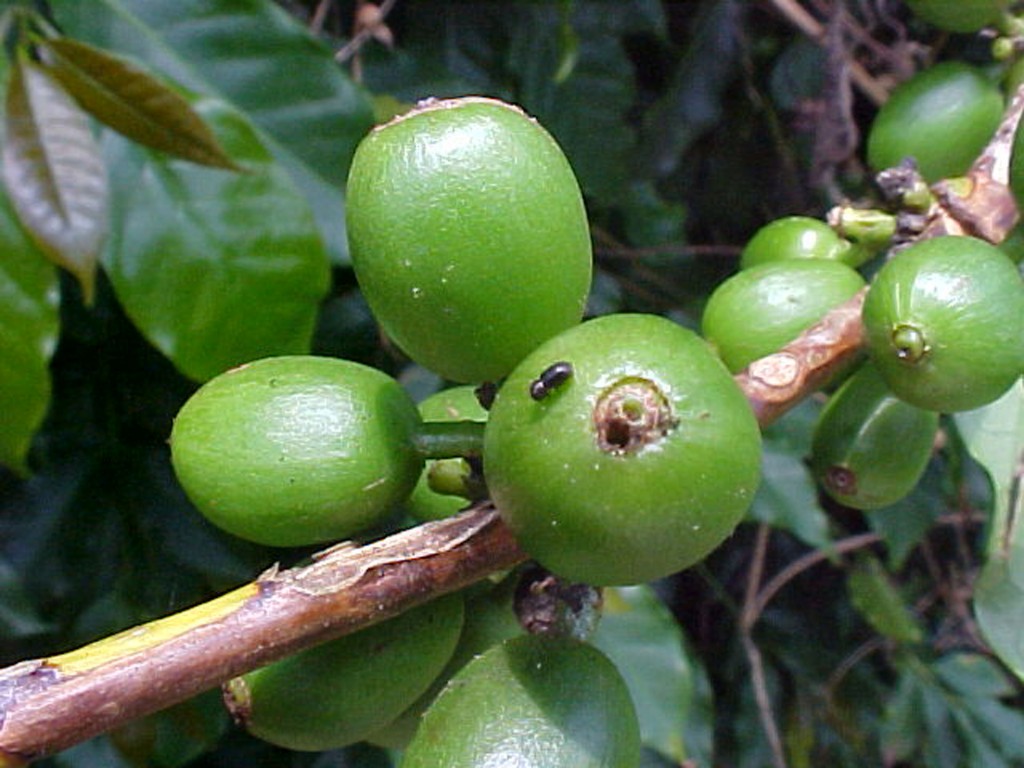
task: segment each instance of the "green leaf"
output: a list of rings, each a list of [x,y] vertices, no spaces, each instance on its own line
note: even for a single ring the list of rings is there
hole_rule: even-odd
[[[986,640],[996,654],[1020,679],[1024,681],[1024,632],[1020,631],[1024,623],[1024,583],[1014,571],[1020,569],[1008,559],[996,556],[990,558],[983,568],[975,586],[974,599],[974,609],[979,626]],[[1017,563],[1024,557],[1024,552],[1017,546],[1011,556]]]
[[[882,635],[898,642],[919,643],[924,638],[921,627],[890,580],[889,576],[879,560],[871,555],[864,554],[859,556],[848,574],[847,585],[853,605],[875,630]]]
[[[428,95],[481,93],[514,101],[539,120],[561,144],[587,196],[605,204],[622,199],[631,174],[631,153],[637,141],[634,127],[624,117],[635,104],[634,66],[623,45],[623,38],[632,35],[663,36],[666,24],[661,4],[647,0],[594,1],[574,2],[569,18],[571,33],[580,44],[572,53],[571,72],[566,70],[566,28],[563,23],[563,10],[557,3],[478,3],[468,12],[465,4],[430,0],[420,0],[404,9],[408,31],[398,55],[365,63],[366,82],[377,93],[387,93],[409,103]]]
[[[1021,510],[1021,473],[1024,469],[1024,382],[1019,382],[998,400],[981,409],[955,414],[956,425],[971,455],[988,473],[995,491],[994,521],[988,550],[990,554],[1001,553],[1005,556],[1019,537],[1016,512]]]
[[[1014,687],[1006,674],[995,661],[980,654],[963,652],[952,653],[937,660],[933,665],[935,673],[944,684],[962,696],[975,699],[995,699],[1012,697],[1015,693]]]
[[[227,151],[251,170],[239,175],[157,156],[110,132],[104,138],[104,148],[111,172],[115,236],[104,255],[104,263],[121,302],[137,327],[186,375],[203,381],[237,364],[264,356],[308,352],[318,305],[328,286],[328,261],[307,204],[243,115],[224,103],[213,99],[196,102],[195,108],[213,128]]]
[[[201,0],[54,0],[49,4],[66,34],[113,52],[130,55],[153,70],[195,93],[221,97],[249,115],[264,134],[262,138],[306,198],[334,262],[348,262],[342,190],[355,146],[373,124],[372,104],[366,93],[354,84],[333,59],[332,51],[318,41],[300,24],[270,0],[250,0],[214,4]]]
[[[974,608],[981,631],[992,648],[1004,663],[1024,681],[1024,634],[1019,630],[1024,622],[1024,529],[1020,523],[1024,513],[1024,495],[1021,487],[1024,462],[1024,384],[1019,383],[998,400],[981,409],[956,415],[956,424],[970,453],[988,471],[994,490],[995,501],[988,548],[988,559],[977,581],[974,596]]]
[[[238,170],[237,166],[223,151],[212,132],[194,111],[186,99],[127,58],[109,53],[88,44],[64,38],[39,41],[38,46],[49,71],[75,100],[91,115],[128,138],[147,146],[203,165]]]
[[[881,536],[886,546],[890,567],[895,570],[901,568],[907,558],[923,540],[947,506],[941,487],[944,470],[932,461],[921,480],[908,496],[893,505],[866,514],[867,523],[873,531]]]
[[[913,654],[899,654],[895,658],[899,678],[894,694],[888,702],[882,728],[883,750],[893,764],[940,766],[978,765],[987,766],[1018,765],[1020,756],[1024,751],[1024,717],[1013,702],[1014,689],[996,663],[978,653],[954,652],[935,659],[924,658]]]
[[[710,760],[712,733],[712,706],[709,687],[699,662],[689,651],[678,623],[649,586],[615,588],[606,590],[603,617],[591,642],[607,654],[625,678],[637,708],[643,744],[678,762],[688,757],[702,764]]]
[[[686,52],[663,96],[644,116],[638,162],[650,173],[658,177],[669,176],[677,167],[681,158],[696,140],[719,125],[730,93],[729,87],[740,71],[745,50],[740,32],[745,3],[734,0],[715,0],[696,4],[694,26]]]
[[[814,481],[802,461],[787,450],[781,449],[772,441],[766,440],[762,459],[763,477],[749,514],[755,519],[791,533],[806,543],[817,548],[828,547],[831,542],[828,519],[820,505]]]
[[[46,413],[50,394],[49,361],[56,345],[58,329],[58,288],[56,271],[19,226],[8,197],[0,191],[0,331],[0,413],[4,414],[0,431],[0,462],[20,472],[27,471],[25,461],[31,439]]]
[[[49,74],[25,56],[21,56],[14,62],[7,91],[3,156],[3,176],[7,191],[21,221],[48,257],[74,274],[80,282],[87,303],[91,302],[99,251],[107,234],[108,193],[106,171],[86,115]]]

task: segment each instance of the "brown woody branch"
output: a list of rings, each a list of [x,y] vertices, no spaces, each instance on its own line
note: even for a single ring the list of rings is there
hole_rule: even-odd
[[[0,767],[20,766],[210,689],[233,677],[305,648],[381,621],[436,596],[453,591],[520,562],[526,557],[491,507],[479,507],[454,518],[426,524],[368,545],[328,550],[310,565],[278,572],[272,568],[255,581],[208,603],[121,633],[60,656],[22,662],[0,671]]]

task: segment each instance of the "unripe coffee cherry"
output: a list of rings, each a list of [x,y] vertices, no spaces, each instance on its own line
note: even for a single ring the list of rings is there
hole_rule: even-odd
[[[702,318],[702,333],[715,348],[731,372],[738,372],[757,359],[775,352],[819,320],[830,310],[847,300],[864,286],[864,281],[858,272],[840,262],[814,259],[794,259],[763,264],[742,270],[721,283],[708,299]]]
[[[640,760],[640,738],[636,712],[627,687],[615,666],[597,649],[576,640],[526,635],[503,642],[472,660],[453,678],[426,713],[401,761],[401,768],[482,768],[486,766],[543,766],[547,768],[636,768]]]
[[[474,97],[428,102],[374,130],[357,148],[348,179],[347,226],[353,265],[362,290],[382,327],[411,358],[446,378],[461,382],[497,381],[536,345],[580,321],[591,281],[591,249],[587,217],[578,185],[568,162],[551,136],[518,108],[493,99]]]
[[[867,156],[872,167],[878,171],[898,165],[905,157],[913,157],[925,179],[931,182],[944,178],[963,175],[994,133],[1002,116],[1003,100],[998,88],[982,71],[960,61],[946,61],[930,67],[899,86],[876,116],[867,138]]]
[[[497,507],[526,550],[550,570],[573,581],[600,584],[640,583],[667,575],[703,559],[731,533],[752,500],[760,475],[760,432],[748,403],[723,365],[700,337],[664,318],[646,315],[609,315],[584,323],[546,342],[520,363],[500,388],[485,431],[484,460],[487,483]],[[532,397],[532,383],[555,362],[570,362],[573,374],[539,400]]]
[[[916,16],[944,30],[953,32],[968,33],[976,32],[989,25],[995,24],[1007,10],[1008,0],[905,0],[907,4]]]
[[[880,508],[895,503],[911,492],[923,474],[930,458],[939,424],[939,414],[906,403],[893,395],[874,367],[869,363],[864,365],[833,394],[818,419],[812,440],[811,467],[820,485],[835,500],[847,506],[867,510]]]
[[[997,399],[1024,373],[1024,283],[1016,266],[997,247],[976,238],[948,236],[921,241],[894,256],[877,274],[865,300],[863,318],[870,357],[892,391],[903,400],[930,411],[952,412],[977,408]]]
[[[859,263],[865,260],[861,248],[841,237],[825,222],[805,216],[787,216],[770,222],[759,229],[744,247],[740,257],[740,268],[745,269],[762,264],[795,259],[815,259]]]
[[[175,419],[171,440],[172,463],[178,478],[191,501],[212,523],[237,536],[271,546],[297,546],[344,538],[379,522],[412,490],[423,464],[412,443],[421,420],[411,399],[394,379],[375,369],[357,363],[331,358],[295,356],[264,359],[229,371],[209,381],[188,400]]]
[[[461,594],[443,597],[355,633],[312,648],[232,680],[224,688],[225,701],[236,720],[261,739],[290,749],[316,751],[332,749],[360,741],[397,717],[429,687],[451,657],[462,629],[463,605]]]
[[[405,749],[415,732],[424,713],[455,674],[474,658],[506,640],[524,634],[524,629],[517,618],[513,603],[513,596],[519,580],[518,571],[514,572],[496,585],[484,581],[462,591],[465,601],[465,616],[460,637],[449,661],[427,691],[400,716],[385,727],[369,736],[367,741],[393,749]]]

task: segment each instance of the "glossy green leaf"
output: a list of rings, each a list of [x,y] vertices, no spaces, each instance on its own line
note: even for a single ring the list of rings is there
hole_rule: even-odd
[[[878,559],[869,555],[863,555],[858,558],[848,575],[847,585],[853,605],[874,629],[882,635],[898,642],[919,643],[923,638],[923,633],[920,625],[893,584],[886,570]]]
[[[1020,537],[1019,519],[1015,514],[1021,503],[1020,469],[1024,464],[1024,382],[1019,382],[998,400],[980,409],[955,414],[956,425],[971,455],[988,473],[995,492],[993,536],[989,544],[989,554],[1002,552],[1015,545]]]
[[[213,128],[225,149],[250,171],[241,174],[206,168],[149,153],[116,134],[105,135],[104,148],[111,171],[115,237],[103,257],[118,297],[135,324],[185,375],[204,380],[232,366],[264,356],[307,352],[310,344],[317,307],[328,285],[328,262],[308,205],[242,114],[220,101],[204,100],[194,106]]]
[[[956,424],[971,454],[988,472],[994,491],[994,509],[987,552],[988,559],[976,584],[974,606],[980,628],[995,652],[1020,677],[1024,680],[1024,634],[1019,630],[1024,622],[1024,528],[1021,524],[1024,513],[1024,490],[1022,486],[1021,468],[1024,464],[1024,384],[1019,383],[1000,399],[984,408],[956,415]]]
[[[3,176],[7,192],[22,223],[39,245],[54,262],[66,268],[78,278],[87,302],[91,301],[99,252],[108,231],[108,188],[105,168],[86,115],[55,80],[41,67],[22,56],[14,62],[7,88],[3,151]]]
[[[591,642],[606,653],[626,680],[638,712],[642,744],[680,763],[688,757],[702,764],[710,760],[712,735],[712,705],[709,688],[699,661],[689,650],[678,623],[649,586],[637,586],[606,589],[603,617]]]
[[[55,347],[58,329],[58,298],[57,271],[22,230],[7,195],[0,191],[0,413],[4,414],[0,427],[0,462],[20,472],[27,471],[25,461],[31,439],[46,413],[50,396],[49,361]]]
[[[84,43],[66,38],[56,38],[41,41],[38,46],[49,71],[88,113],[135,142],[204,165],[239,170],[218,143],[214,134],[199,117],[185,98],[130,60]]]
[[[264,134],[263,139],[308,201],[334,262],[347,263],[343,189],[350,160],[359,140],[373,124],[372,102],[334,61],[332,52],[271,0],[248,0],[214,4],[197,0],[55,0],[51,6],[65,33],[115,53],[131,55],[157,73],[198,94],[217,95],[247,113]]]

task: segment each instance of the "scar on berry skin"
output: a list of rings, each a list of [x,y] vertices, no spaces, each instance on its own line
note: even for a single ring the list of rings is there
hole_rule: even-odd
[[[827,469],[824,480],[825,484],[834,492],[843,495],[851,495],[857,493],[857,479],[855,473],[847,467],[837,465],[833,465]]]
[[[627,377],[618,381],[603,392],[594,407],[593,416],[599,448],[603,451],[615,455],[625,455],[637,452],[645,446],[659,441],[671,432],[678,423],[668,400],[656,383],[640,377]]]

